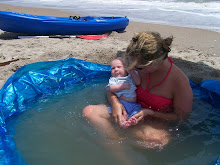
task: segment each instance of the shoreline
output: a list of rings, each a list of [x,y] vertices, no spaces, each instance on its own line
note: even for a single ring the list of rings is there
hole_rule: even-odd
[[[0,30],[0,62],[3,63],[12,60],[17,60],[3,66],[0,66],[0,89],[6,81],[16,70],[24,65],[35,62],[44,61],[50,61],[59,60],[67,58],[76,58],[92,62],[104,64],[110,64],[110,61],[119,53],[124,51],[135,32],[144,31],[158,31],[164,38],[172,35],[174,39],[169,56],[173,58],[176,65],[181,68],[186,75],[193,81],[197,83],[207,79],[211,79],[220,80],[220,33],[212,31],[201,29],[164,25],[129,21],[130,22],[124,33],[113,32],[106,38],[97,41],[89,40],[85,40],[77,38],[67,38],[63,39],[55,38],[36,38],[14,39],[20,34],[5,32]],[[30,14],[68,17],[75,14],[55,9],[37,8],[17,6],[2,4],[0,2],[0,10]]]
[[[59,10],[65,13],[78,13],[78,15],[86,16],[88,15],[100,17],[98,16],[102,16],[106,15],[100,14],[100,12],[96,13],[96,12],[92,14],[87,12],[86,9],[82,10],[83,9],[75,11],[74,10],[73,6],[69,8],[66,8],[66,6],[60,6],[56,4],[52,5],[45,4],[27,3],[18,3],[14,2],[10,4],[11,3],[0,2],[0,4],[17,6],[20,7],[25,7],[35,9],[35,8],[48,9],[55,10]],[[189,23],[187,26],[187,23],[185,24],[178,22],[178,21],[174,23],[173,22],[167,23],[169,22],[164,23],[160,22],[160,19],[155,21],[156,20],[151,20],[150,22],[150,18],[146,18],[146,19],[138,17],[139,18],[134,17],[129,19],[132,20],[130,21],[136,22],[154,24],[156,24],[168,26],[182,27],[189,28],[201,29],[210,31],[220,33],[220,31],[218,27],[214,27],[217,25],[210,26],[210,25],[203,26],[203,24],[199,26],[197,25],[200,24],[201,24],[201,22],[193,25]],[[129,14],[123,14],[121,12],[118,16],[128,16],[128,18],[130,17]],[[108,14],[108,16],[111,16],[115,14],[113,14]],[[154,11],[153,11],[151,12],[156,12]],[[181,20],[181,18],[178,19]],[[58,14],[57,16],[59,16]],[[216,22],[218,22],[217,20]],[[118,15],[115,15],[116,16]],[[162,16],[163,18],[163,15]],[[184,17],[183,18],[184,20]],[[199,18],[198,19],[199,21]]]

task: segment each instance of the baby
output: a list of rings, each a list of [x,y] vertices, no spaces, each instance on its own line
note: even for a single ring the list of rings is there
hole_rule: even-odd
[[[141,110],[141,105],[137,103],[136,102],[136,94],[135,90],[137,85],[140,85],[141,80],[138,74],[135,70],[132,70],[126,71],[123,59],[120,57],[118,57],[111,62],[111,73],[112,77],[110,77],[109,82],[109,83],[106,88],[112,92],[118,97],[121,104],[125,107],[127,114],[127,119],[123,118],[123,127],[126,128],[132,125],[136,125],[138,123],[137,122],[136,118],[132,117],[135,114]],[[111,115],[112,113],[112,107],[108,107],[108,110]]]

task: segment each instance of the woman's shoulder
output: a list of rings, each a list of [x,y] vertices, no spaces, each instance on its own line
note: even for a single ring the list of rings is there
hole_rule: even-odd
[[[181,69],[176,66],[175,66],[172,73],[172,88],[173,98],[174,106],[178,107],[179,111],[187,112],[187,113],[192,111],[192,107],[193,97],[192,89],[190,85],[189,79]]]
[[[172,82],[176,89],[181,88],[183,87],[181,86],[190,86],[189,79],[186,75],[179,67],[174,64],[172,69],[171,76],[172,74],[171,78],[172,76]]]

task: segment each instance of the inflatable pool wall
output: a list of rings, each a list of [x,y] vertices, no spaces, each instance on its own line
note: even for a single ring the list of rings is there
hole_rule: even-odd
[[[27,65],[24,66],[15,72],[7,81],[2,88],[0,92],[0,164],[9,165],[21,165],[26,164],[20,155],[15,146],[15,142],[13,140],[13,132],[7,130],[7,120],[15,115],[20,113],[24,111],[31,105],[36,102],[40,97],[52,94],[58,90],[61,90],[70,87],[74,87],[74,84],[77,84],[89,79],[97,79],[106,78],[106,79],[110,77],[110,65],[102,65],[71,58],[58,61],[44,62],[40,62]],[[194,83],[190,80],[191,87],[193,88],[194,99],[202,99],[208,102],[214,106],[220,107],[220,82],[215,80],[206,80],[202,82],[198,85]],[[215,164],[216,165],[220,165],[220,159],[219,157]]]
[[[58,90],[61,90],[79,83],[88,79],[101,78],[106,77],[106,79],[110,77],[110,66],[92,63],[76,59],[65,59],[65,60],[46,62],[40,62],[27,65],[24,66],[15,72],[7,81],[2,88],[0,92],[0,132],[1,136],[0,141],[0,164],[10,165],[21,164],[26,164],[22,160],[19,154],[16,150],[14,142],[12,139],[13,135],[10,134],[7,130],[5,121],[12,116],[20,113],[24,111],[32,104],[41,97],[50,94],[52,94]]]

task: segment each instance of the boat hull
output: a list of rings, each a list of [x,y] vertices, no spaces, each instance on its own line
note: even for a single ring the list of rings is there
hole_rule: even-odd
[[[42,16],[26,14],[10,12],[0,11],[0,29],[4,31],[18,33],[36,34],[47,35],[72,35],[77,34],[75,35],[96,34],[100,34],[109,32],[114,31],[124,31],[129,23],[129,19],[125,17],[90,17],[92,16],[78,18],[74,19],[73,17],[62,17],[46,16]]]

